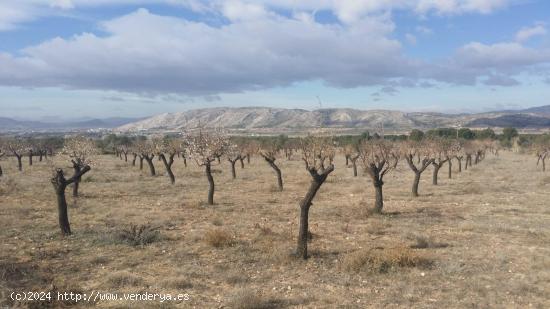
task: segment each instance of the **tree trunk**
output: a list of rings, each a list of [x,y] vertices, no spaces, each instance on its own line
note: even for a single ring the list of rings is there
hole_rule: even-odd
[[[0,165],[0,178],[3,174],[2,168]]]
[[[231,168],[232,178],[235,179],[236,179],[236,173],[235,168],[236,160],[234,161],[230,160]]]
[[[65,194],[65,190],[67,186],[72,183],[77,179],[80,179],[84,174],[90,170],[90,166],[86,166],[82,169],[79,169],[79,172],[74,175],[68,180],[65,179],[62,169],[57,169],[55,176],[51,180],[56,193],[57,200],[58,206],[58,218],[59,224],[61,231],[64,236],[71,234],[70,226],[68,216],[68,209]]]
[[[246,158],[247,156],[247,164],[250,164],[250,154],[247,154]]]
[[[380,181],[374,181],[375,195],[375,201],[374,208],[371,210],[375,213],[381,214],[383,207],[383,184],[384,184],[382,180],[378,180]]]
[[[276,172],[278,185],[278,189],[279,191],[283,191],[283,184],[282,173],[280,169],[274,162],[274,160],[272,160],[266,157],[264,157],[264,158],[273,169]]]
[[[241,167],[243,170],[245,166],[244,163],[244,158],[243,157],[239,157],[240,165],[241,163]]]
[[[73,185],[73,194],[72,192],[73,197],[78,197],[78,195],[80,179],[81,178],[77,177],[74,182]],[[74,173],[74,175],[78,175],[79,174],[81,170],[80,165],[76,164],[78,165],[73,165]]]
[[[58,216],[59,226],[63,235],[69,235],[71,234],[70,225],[68,217],[68,209],[66,200],[65,195],[65,186],[60,186],[60,187],[56,189],[57,200],[58,204]]]
[[[140,156],[139,165],[140,170],[144,169],[143,168],[143,163],[144,157],[142,156]]]
[[[437,163],[434,163],[433,166],[434,166],[433,175],[433,182],[432,180],[433,185],[438,185],[438,174],[441,166]]]
[[[156,174],[155,168],[153,162],[153,160],[154,156],[148,157],[150,156],[144,156],[145,160],[148,164],[150,171],[151,176],[155,176]]]
[[[21,173],[22,169],[22,156],[20,155],[16,155],[16,156],[18,163],[18,169]]]
[[[33,164],[33,153],[34,152],[30,151],[28,157],[29,155],[29,166],[32,166]]]
[[[353,171],[353,176],[356,177],[357,177],[358,173],[357,174],[357,169],[356,160],[358,160],[353,158],[351,159],[352,163]]]
[[[458,166],[458,172],[461,173],[462,171],[462,157],[458,158],[457,156]]]
[[[124,154],[124,159],[126,163],[128,160],[126,151]]]
[[[545,165],[546,156],[542,158],[542,162],[543,172],[547,171],[546,170],[546,163]]]
[[[322,184],[320,181],[312,180],[308,191],[306,195],[300,204],[300,222],[296,256],[306,259],[308,258],[307,246],[309,230],[308,232],[308,224],[309,210],[312,204],[312,201]]]
[[[209,205],[213,205],[214,203],[214,194],[215,186],[213,177],[211,171],[211,165],[209,161],[205,166],[206,175],[209,183],[208,199],[208,203]]]
[[[346,164],[345,162],[346,167],[349,166],[349,155],[345,155],[345,156]]]
[[[184,166],[187,167],[187,158],[185,157],[183,157]]]
[[[175,177],[172,171],[172,168],[171,168],[174,161],[174,158],[175,154],[171,154],[170,153],[169,158],[168,162],[164,154],[160,154],[159,157],[162,161],[165,167],[167,173],[170,179],[171,184],[175,184]]]
[[[420,172],[415,172],[415,177],[413,183],[412,190],[412,194],[414,197],[418,197],[419,196],[418,189],[419,191],[419,186],[421,174]]]
[[[39,162],[42,162],[43,160],[43,156],[44,152],[42,150],[40,151],[39,152]]]
[[[452,179],[452,160],[450,159],[447,160],[448,164],[448,178],[451,179]]]
[[[133,154],[132,166],[135,166],[136,164],[137,154]]]

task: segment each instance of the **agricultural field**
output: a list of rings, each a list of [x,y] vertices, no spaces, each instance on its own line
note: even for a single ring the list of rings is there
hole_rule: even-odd
[[[488,153],[482,162],[458,173],[454,164],[452,179],[448,179],[446,166],[441,169],[437,186],[432,184],[431,165],[422,175],[417,198],[410,193],[414,175],[404,159],[384,179],[384,207],[381,215],[371,212],[376,195],[372,180],[359,164],[357,178],[340,151],[334,159],[334,169],[318,192],[309,211],[308,260],[295,257],[301,203],[312,179],[299,154],[277,160],[284,182],[284,189],[280,192],[274,171],[262,156],[255,154],[243,166],[237,160],[234,180],[227,158],[212,162],[212,173],[216,186],[213,206],[207,202],[208,183],[203,167],[175,156],[173,166],[175,184],[171,184],[161,161],[152,160],[157,169],[156,176],[151,176],[146,163],[142,169],[113,155],[95,155],[91,161],[91,170],[81,177],[79,197],[73,198],[67,188],[67,202],[72,235],[63,236],[59,231],[56,195],[51,182],[53,167],[63,167],[69,175],[72,168],[64,156],[55,156],[27,166],[19,173],[15,157],[4,157],[1,163],[3,175],[0,179],[0,275],[1,307],[55,308],[59,307],[136,308],[535,308],[550,308],[550,174],[542,172],[533,155],[501,151],[498,156]],[[14,291],[73,291],[77,293],[156,293],[187,294],[187,300],[162,302],[157,301],[103,300],[93,302],[11,301],[8,295]]]

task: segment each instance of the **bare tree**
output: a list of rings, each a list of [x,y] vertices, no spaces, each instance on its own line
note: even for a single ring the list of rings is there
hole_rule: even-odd
[[[308,190],[305,196],[300,203],[300,221],[296,255],[304,259],[308,258],[307,244],[310,233],[308,228],[309,220],[309,210],[312,205],[312,201],[322,185],[326,180],[328,176],[334,169],[333,160],[335,153],[335,149],[333,143],[329,138],[317,137],[307,137],[301,141],[302,160],[305,162],[305,166],[311,177],[311,182]]]
[[[438,176],[440,168],[446,163],[449,162],[450,157],[448,152],[449,144],[448,140],[440,139],[436,139],[438,140],[433,140],[429,142],[431,145],[431,149],[433,150],[434,156],[432,163],[433,168],[432,183],[434,185],[438,185]]]
[[[359,159],[360,155],[359,146],[355,144],[349,144],[345,146],[344,146],[343,150],[345,158],[346,158],[346,167],[347,165],[348,167],[350,160],[352,165],[353,171],[353,176],[356,177],[358,176],[357,167],[357,160]]]
[[[67,139],[65,142],[64,148],[62,150],[62,154],[67,155],[72,165],[73,170],[75,175],[81,175],[81,171],[85,166],[89,165],[91,156],[98,154],[98,150],[93,140],[81,136],[78,136]],[[71,177],[75,179],[72,181],[73,185],[73,196],[77,197],[79,193],[79,185],[81,180],[80,176],[76,177]]]
[[[446,153],[448,166],[448,178],[452,180],[452,174],[453,158],[457,158],[461,153],[463,143],[459,140],[455,140],[457,141],[451,141]],[[459,172],[461,172],[461,161],[459,161]]]
[[[367,174],[371,177],[375,191],[375,203],[372,212],[377,213],[381,213],[383,208],[383,188],[384,182],[383,180],[385,175],[396,168],[399,160],[399,150],[394,147],[392,143],[384,140],[373,140],[363,142],[359,149],[360,157]]]
[[[208,205],[214,205],[214,197],[215,185],[211,169],[212,163],[224,154],[227,149],[229,144],[229,140],[224,132],[219,131],[204,132],[201,130],[198,134],[189,136],[187,139],[191,156],[199,166],[203,166],[205,169],[205,173],[209,184],[208,199]]]
[[[540,142],[533,145],[533,151],[537,157],[537,166],[542,166],[542,171],[545,172],[546,170],[546,160],[550,155],[550,146],[548,142]]]
[[[231,174],[233,179],[236,179],[236,174],[235,165],[237,161],[241,160],[241,164],[243,164],[242,161],[244,156],[240,146],[236,144],[230,144],[227,149],[225,155],[230,164],[231,170]]]
[[[91,169],[89,165],[85,164],[79,171],[80,172],[74,174],[71,178],[67,179],[65,178],[63,170],[59,168],[55,170],[54,176],[52,177],[51,182],[55,190],[57,198],[58,208],[58,219],[60,228],[63,235],[70,235],[71,233],[70,225],[68,217],[68,209],[65,194],[65,190],[68,185],[75,182]]]
[[[425,142],[417,142],[409,141],[402,144],[403,150],[402,148],[403,156],[408,164],[408,165],[415,175],[412,188],[412,195],[416,197],[419,196],[418,190],[421,176],[424,171],[431,165],[434,160],[431,149],[430,150],[430,145]],[[419,157],[417,162],[415,165],[415,157]]]
[[[155,139],[153,142],[157,151],[158,156],[163,163],[165,167],[167,173],[170,179],[171,184],[175,184],[175,178],[174,174],[172,170],[172,166],[174,162],[174,158],[179,151],[181,143],[177,140]]]
[[[28,147],[27,143],[23,141],[16,139],[11,139],[6,142],[6,147],[9,152],[17,159],[18,169],[20,171],[22,171],[22,158],[25,152],[27,151]]]
[[[156,152],[157,151],[155,146],[151,140],[143,140],[138,142],[135,146],[140,158],[140,171],[143,167],[143,161],[144,159],[147,163],[149,167],[151,177],[156,175],[156,173],[155,167],[153,161]]]
[[[283,192],[283,181],[281,169],[279,167],[276,163],[280,150],[276,145],[271,144],[267,145],[263,145],[260,150],[259,153],[275,172],[277,177],[278,190]]]
[[[119,153],[122,155],[124,155],[124,161],[127,162],[128,160],[128,154],[130,151],[130,146],[128,145],[122,145],[117,149],[119,149]]]

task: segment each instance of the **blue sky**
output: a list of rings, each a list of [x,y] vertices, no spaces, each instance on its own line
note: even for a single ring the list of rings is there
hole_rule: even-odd
[[[550,2],[541,0],[305,0],[216,0],[212,1],[192,0],[39,0],[17,1],[0,1],[0,116],[30,119],[45,119],[124,116],[136,117],[213,106],[265,106],[310,109],[336,107],[414,111],[475,112],[506,108],[519,108],[550,104],[550,34],[547,29],[550,22]]]

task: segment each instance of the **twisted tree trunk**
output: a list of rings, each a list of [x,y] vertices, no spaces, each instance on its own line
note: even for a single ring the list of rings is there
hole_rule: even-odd
[[[228,158],[228,162],[229,161],[231,166],[231,170],[232,178],[235,179],[236,179],[236,174],[235,165],[237,160],[239,160],[238,156],[237,158],[233,159]]]
[[[280,169],[275,163],[275,159],[265,156],[262,155],[266,161],[272,168],[275,172],[277,176],[278,189],[279,191],[283,191],[283,184],[282,173]]]
[[[207,178],[209,183],[208,200],[208,204],[210,205],[214,205],[214,194],[215,186],[214,181],[211,170],[211,163],[209,160],[208,163],[205,164],[205,170]]]
[[[72,193],[73,197],[78,197],[80,178],[81,177],[76,177],[76,179],[75,176],[80,174],[81,170],[81,165],[73,162],[73,168],[74,172],[73,179],[74,177],[75,178],[73,183],[73,189]]]
[[[65,195],[65,190],[68,185],[72,183],[83,175],[90,170],[90,167],[86,165],[79,172],[69,179],[65,179],[64,174],[62,169],[57,169],[55,176],[50,180],[53,186],[56,194],[58,207],[58,220],[62,235],[66,236],[71,234],[70,224],[68,217],[68,209],[66,200]]]
[[[170,179],[171,184],[174,184],[175,182],[175,177],[172,170],[172,167],[174,160],[175,153],[170,153],[169,156],[168,161],[165,156],[165,155],[161,153],[159,156],[163,163],[165,167],[167,173]]]
[[[310,208],[312,204],[312,201],[320,188],[325,181],[328,175],[334,170],[334,166],[330,166],[320,174],[314,169],[309,169],[312,179],[310,186],[304,198],[300,204],[300,221],[296,255],[306,260],[308,257],[307,245],[309,233],[308,227],[309,213]]]
[[[156,174],[155,168],[153,162],[153,160],[155,156],[154,154],[150,155],[146,154],[144,154],[142,155],[145,160],[148,164],[150,171],[151,176],[155,176]]]
[[[359,155],[357,155],[355,156],[350,158],[351,162],[352,162],[353,172],[353,176],[356,177],[358,176],[357,167],[357,166],[356,162],[359,157]]]

